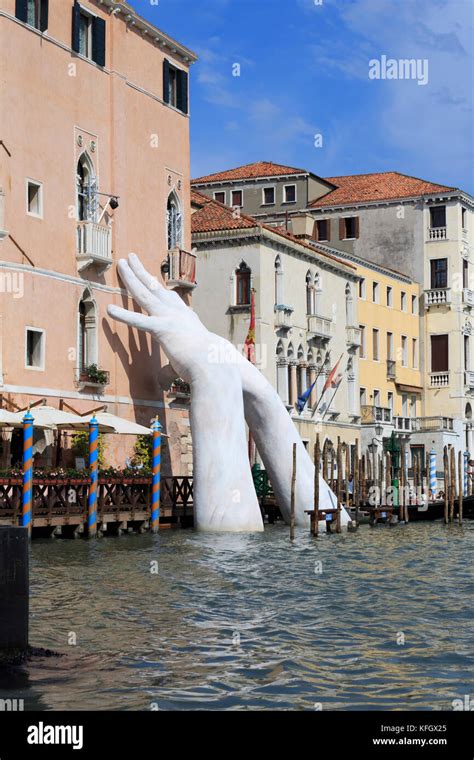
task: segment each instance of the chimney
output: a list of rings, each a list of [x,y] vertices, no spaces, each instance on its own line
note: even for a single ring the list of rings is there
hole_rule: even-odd
[[[291,231],[294,236],[306,240],[313,239],[314,223],[314,217],[311,215],[306,213],[302,213],[291,216]]]

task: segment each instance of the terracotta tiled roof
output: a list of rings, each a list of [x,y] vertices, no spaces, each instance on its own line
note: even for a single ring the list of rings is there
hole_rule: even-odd
[[[384,173],[378,173],[325,178],[325,181],[335,185],[336,189],[309,204],[309,208],[340,205],[349,205],[368,201],[393,200],[411,197],[416,197],[438,192],[452,191],[456,189],[395,172],[388,172]]]
[[[283,228],[266,225],[247,215],[234,216],[233,210],[225,205],[199,192],[191,190],[191,204],[201,207],[193,213],[191,217],[192,234],[219,232],[242,229],[256,229],[258,235],[266,231],[285,238],[289,242],[301,246],[327,259],[355,270],[355,266],[309,244],[297,238]]]
[[[308,170],[291,167],[263,161],[253,163],[228,170],[212,174],[192,180],[190,184],[201,184],[215,182],[229,181],[281,176],[303,174],[308,174]]]

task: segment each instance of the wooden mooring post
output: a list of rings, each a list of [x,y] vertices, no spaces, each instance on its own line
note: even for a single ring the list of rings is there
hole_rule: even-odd
[[[449,472],[448,451],[447,446],[444,446],[443,460],[444,472],[444,521],[446,525],[449,520],[449,495],[450,489],[449,476]]]
[[[451,487],[450,494],[449,522],[454,522],[454,509],[456,494],[457,486],[456,467],[455,452],[454,447],[451,447],[450,454],[450,483]]]
[[[295,518],[296,496],[296,486],[297,464],[297,445],[295,442],[293,445],[293,464],[291,486],[291,496],[290,519],[290,540],[293,541],[295,537]]]
[[[354,455],[352,467],[353,477],[353,505],[355,509],[355,522],[357,527],[359,521],[358,512],[360,500],[359,487],[359,468],[360,466],[358,454],[358,440],[356,440],[354,450]]]
[[[338,436],[337,453],[337,505],[336,528],[336,533],[341,533],[341,510],[342,488],[342,447],[340,438]]]
[[[460,450],[458,453],[458,474],[459,488],[458,511],[458,519],[459,525],[462,525],[463,517],[463,507],[464,485],[464,455]]]
[[[314,478],[314,508],[311,517],[311,533],[314,537],[318,537],[319,525],[319,482],[320,472],[321,454],[319,432],[316,438],[316,443],[314,449],[314,465],[315,469]]]

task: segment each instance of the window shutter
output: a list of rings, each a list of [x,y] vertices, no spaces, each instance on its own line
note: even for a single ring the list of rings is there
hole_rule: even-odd
[[[72,42],[71,47],[74,52],[79,53],[80,49],[80,7],[79,3],[75,0],[72,13]]]
[[[360,228],[359,221],[359,217],[354,217],[354,236],[357,240],[359,237],[359,232]]]
[[[16,18],[24,23],[27,23],[28,13],[28,0],[16,0],[15,14]]]
[[[106,60],[106,24],[105,20],[99,17],[95,17],[93,20],[92,39],[92,58],[99,66],[104,67]]]
[[[185,114],[189,113],[188,112],[188,76],[187,72],[178,69],[177,76],[177,108]]]
[[[169,61],[165,59],[163,63],[163,99],[164,103],[168,104],[170,103],[169,92],[169,83],[170,79],[169,74],[170,66]]]
[[[344,220],[345,219],[341,218],[339,220],[339,239],[342,240],[345,238],[345,227]]]
[[[440,335],[436,336],[431,336],[431,372],[445,372],[449,371],[449,340],[448,335]]]
[[[327,229],[327,240],[328,242],[331,241],[331,220],[329,217],[326,221]]]
[[[318,229],[318,225],[317,221],[314,222],[313,233],[313,237],[312,235],[313,240],[318,241],[319,239]]]
[[[40,13],[40,31],[44,32],[48,29],[49,13],[48,15],[49,7],[49,0],[41,0]]]

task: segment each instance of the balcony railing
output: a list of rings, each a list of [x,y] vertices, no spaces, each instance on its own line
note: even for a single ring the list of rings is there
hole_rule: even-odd
[[[361,423],[369,425],[370,424],[381,423],[390,424],[392,421],[392,413],[391,409],[372,405],[361,405]]]
[[[91,264],[96,264],[102,267],[109,267],[112,263],[111,229],[107,226],[90,221],[82,221],[77,223],[77,253],[76,257],[78,262],[80,270]]]
[[[292,325],[292,316],[294,309],[288,306],[279,304],[275,306],[275,328],[282,330],[287,330],[291,329]]]
[[[324,340],[328,340],[333,337],[334,331],[334,324],[331,319],[329,319],[315,315],[308,315],[308,332],[314,337],[318,337]]]
[[[428,229],[428,240],[432,241],[433,240],[443,240],[447,239],[447,227],[432,227]]]
[[[453,431],[454,427],[453,418],[438,416],[432,417],[416,418],[415,423],[415,429],[420,432],[447,431]]]
[[[179,249],[175,249],[169,252],[169,270],[168,285],[171,287],[176,287],[190,289],[196,288],[196,254]]]
[[[425,290],[424,295],[424,301],[426,310],[432,306],[446,305],[451,303],[451,292],[450,288],[439,288],[435,289]]]
[[[470,371],[468,370],[464,372],[465,376],[465,386],[473,390],[474,386],[474,371]]]
[[[394,416],[393,419],[395,430],[402,432],[410,432],[415,426],[415,419],[407,417],[399,416]]]
[[[361,346],[362,341],[361,332],[360,328],[354,327],[346,327],[346,342],[349,347],[358,348]]]
[[[474,306],[474,291],[469,289],[464,288],[466,289],[463,289],[462,298],[464,304],[470,306]]]
[[[391,359],[387,360],[387,378],[393,380],[396,378],[396,361],[394,360],[389,360]]]
[[[430,372],[430,388],[439,388],[448,387],[450,378],[449,372]]]

